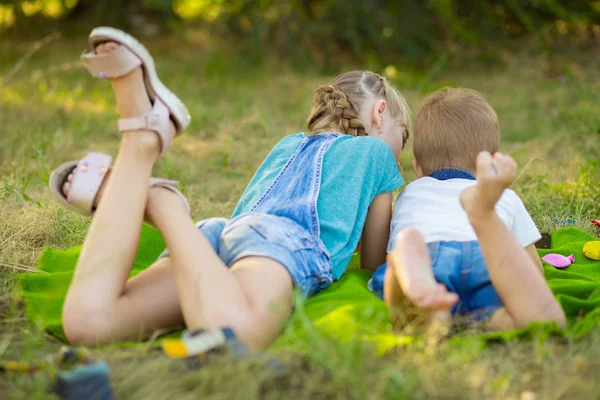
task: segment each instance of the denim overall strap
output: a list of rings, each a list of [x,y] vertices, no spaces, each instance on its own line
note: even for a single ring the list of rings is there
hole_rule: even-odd
[[[430,176],[433,178],[438,180],[461,179],[476,180],[476,177],[470,172],[466,170],[457,168],[444,168],[434,171]]]
[[[273,181],[250,211],[255,212],[261,212],[288,218],[294,221],[307,230],[318,239],[320,235],[320,230],[317,209],[317,203],[321,182],[322,167],[324,154],[329,147],[341,134],[328,133],[310,136],[304,139]]]

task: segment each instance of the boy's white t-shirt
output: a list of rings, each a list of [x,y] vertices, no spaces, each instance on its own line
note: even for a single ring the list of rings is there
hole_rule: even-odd
[[[393,248],[396,235],[406,228],[416,228],[423,236],[426,243],[441,241],[476,241],[477,237],[459,200],[460,193],[465,189],[475,184],[475,180],[459,179],[438,180],[430,177],[423,177],[409,184],[398,197],[391,222],[390,239],[388,246],[388,253]],[[536,242],[541,238],[540,233],[520,198],[513,190],[506,189],[495,207],[497,214],[515,236],[519,243],[524,247]]]

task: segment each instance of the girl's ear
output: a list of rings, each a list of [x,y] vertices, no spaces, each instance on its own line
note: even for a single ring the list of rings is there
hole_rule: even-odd
[[[414,160],[413,158],[412,166],[413,164],[413,169],[417,177],[418,178],[422,178],[424,175],[421,167],[415,158]]]
[[[373,108],[372,115],[372,119],[374,123],[377,127],[379,129],[381,129],[384,120],[383,115],[386,109],[387,109],[387,105],[386,101],[382,99],[382,100],[377,100]]]

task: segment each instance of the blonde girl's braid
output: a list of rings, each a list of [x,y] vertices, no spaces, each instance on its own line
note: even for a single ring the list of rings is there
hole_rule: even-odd
[[[333,85],[323,85],[317,89],[315,96],[313,110],[308,121],[309,128],[312,134],[333,131],[356,136],[367,136],[363,123],[358,117],[358,111],[348,99],[345,93],[337,88]]]
[[[368,98],[385,99],[392,115],[399,124],[406,127],[407,134],[410,128],[409,107],[400,92],[393,88],[385,78],[377,74],[364,71],[353,71],[337,76],[331,84],[319,87],[315,93],[313,107],[307,121],[309,135],[327,132],[337,132],[354,136],[366,136],[365,123],[359,119],[359,108]]]

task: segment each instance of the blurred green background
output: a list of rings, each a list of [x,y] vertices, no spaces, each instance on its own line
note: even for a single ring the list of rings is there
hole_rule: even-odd
[[[59,29],[64,32],[96,24],[110,25],[148,36],[171,34],[192,35],[213,41],[224,40],[244,50],[251,60],[260,62],[265,57],[276,56],[315,63],[321,68],[330,69],[332,62],[353,61],[367,62],[375,66],[401,63],[420,65],[437,62],[441,53],[449,58],[459,49],[469,49],[472,55],[488,61],[501,60],[503,52],[520,48],[525,40],[535,43],[535,48],[551,58],[560,49],[576,47],[586,49],[597,44],[600,37],[600,1],[572,0],[406,0],[394,1],[372,0],[292,0],[286,1],[264,0],[39,0],[0,0],[0,35],[36,36]]]

